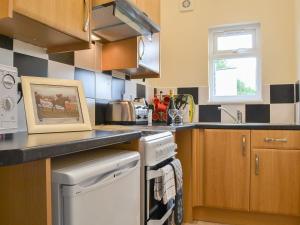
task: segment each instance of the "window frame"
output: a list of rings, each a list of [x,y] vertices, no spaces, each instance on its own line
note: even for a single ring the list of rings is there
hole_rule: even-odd
[[[252,24],[232,25],[228,25],[209,29],[209,102],[212,103],[262,103],[262,91],[261,58],[261,51],[260,28],[260,23],[250,23]],[[219,59],[249,58],[250,57],[255,57],[257,62],[256,75],[256,95],[250,96],[215,96],[215,79],[214,60]],[[218,37],[222,37],[231,36],[235,34],[253,34],[253,48],[249,49],[228,50],[222,51],[217,51],[217,41]]]

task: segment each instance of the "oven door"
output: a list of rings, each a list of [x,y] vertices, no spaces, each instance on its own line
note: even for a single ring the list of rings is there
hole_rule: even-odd
[[[165,224],[167,220],[172,214],[174,210],[175,201],[173,199],[168,202],[168,204],[163,204],[162,200],[160,201],[155,200],[154,195],[154,188],[155,178],[162,176],[162,175],[158,170],[168,164],[173,160],[173,158],[165,161],[153,167],[146,167],[146,199],[145,204],[146,212],[145,225],[161,225]]]

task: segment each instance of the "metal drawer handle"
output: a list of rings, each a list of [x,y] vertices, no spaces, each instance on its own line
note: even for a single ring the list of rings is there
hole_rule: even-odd
[[[259,172],[260,168],[260,159],[258,155],[256,153],[255,158],[255,175],[258,176],[260,171]]]
[[[266,137],[264,140],[265,142],[270,143],[274,142],[281,143],[287,143],[288,141],[288,139],[286,138],[278,139],[274,138],[270,138]]]
[[[247,154],[246,150],[247,144],[247,140],[245,135],[243,135],[242,138],[242,155],[245,156],[246,156],[246,152]]]
[[[89,22],[90,18],[89,11],[89,7],[88,0],[84,0],[84,8],[85,6],[84,16],[83,31],[86,32],[88,31],[89,27]]]

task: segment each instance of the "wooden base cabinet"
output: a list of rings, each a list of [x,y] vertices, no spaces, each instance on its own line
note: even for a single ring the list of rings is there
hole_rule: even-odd
[[[0,178],[1,182],[0,187],[0,225],[52,225],[51,178],[51,159],[45,159],[43,160],[35,161],[17,165],[0,167]]]
[[[245,130],[205,129],[194,133],[192,153],[193,181],[193,188],[192,192],[193,200],[193,219],[217,223],[228,224],[251,225],[300,225],[300,131],[274,130]]]
[[[249,198],[250,176],[250,131],[246,130],[205,130],[204,133],[204,190],[204,206],[209,207],[248,211],[249,211]]]
[[[250,210],[254,212],[259,212],[276,214],[300,216],[300,150],[289,150],[267,149],[253,149],[251,156],[252,164],[251,175]]]

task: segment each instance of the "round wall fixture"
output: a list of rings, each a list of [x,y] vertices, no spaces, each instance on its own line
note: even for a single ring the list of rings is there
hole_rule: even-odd
[[[180,11],[189,11],[193,10],[194,7],[193,0],[180,0]]]
[[[192,5],[191,4],[190,0],[184,0],[182,3],[182,7],[184,8],[188,8]]]

